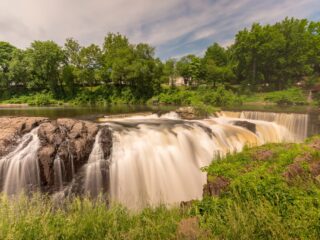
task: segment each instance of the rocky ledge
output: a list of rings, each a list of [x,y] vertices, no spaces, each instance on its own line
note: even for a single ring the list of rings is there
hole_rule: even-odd
[[[112,140],[110,131],[108,127],[99,125],[92,122],[70,119],[64,119],[50,120],[46,118],[32,117],[0,117],[0,159],[14,149],[18,145],[20,140],[23,135],[38,127],[38,135],[40,142],[40,146],[38,150],[38,158],[40,171],[41,189],[44,191],[52,191],[57,190],[57,184],[55,180],[54,162],[58,157],[64,168],[63,175],[63,179],[65,183],[71,182],[74,176],[87,162],[90,154],[97,134],[99,130],[103,131],[99,143],[103,145],[103,149],[106,160],[111,153]]]
[[[0,117],[0,157],[1,157],[11,151],[16,145],[21,136],[29,132],[34,128],[38,126],[42,123],[47,121],[49,120],[45,118],[35,117]]]

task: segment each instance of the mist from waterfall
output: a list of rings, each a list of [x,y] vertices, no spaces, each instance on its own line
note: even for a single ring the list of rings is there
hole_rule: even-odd
[[[9,195],[16,194],[24,191],[27,192],[36,190],[40,185],[40,175],[38,161],[38,150],[40,146],[40,141],[38,137],[38,128],[34,128],[31,132],[24,135],[15,150],[0,159],[0,180],[1,188],[3,192]]]

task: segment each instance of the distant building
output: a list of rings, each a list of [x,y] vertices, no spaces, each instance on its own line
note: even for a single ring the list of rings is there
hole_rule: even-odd
[[[171,77],[169,83],[170,85],[175,86],[184,86],[185,84],[184,78],[180,76],[181,77]]]
[[[169,83],[170,85],[179,86],[189,86],[189,79],[185,79],[184,77],[180,76],[178,77],[176,77],[170,78]]]

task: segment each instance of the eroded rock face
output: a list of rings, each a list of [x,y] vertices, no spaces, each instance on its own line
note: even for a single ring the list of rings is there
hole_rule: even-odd
[[[34,128],[38,126],[42,123],[48,121],[48,119],[39,117],[0,117],[0,157],[4,156],[5,155],[9,152],[16,146],[17,142],[21,136],[29,132]]]
[[[48,192],[53,192],[61,189],[61,184],[66,185],[78,178],[83,178],[83,167],[87,162],[95,141],[96,136],[99,130],[102,131],[99,139],[99,143],[102,147],[105,159],[108,159],[111,154],[112,142],[112,136],[111,132],[107,126],[101,126],[92,122],[70,119],[66,119],[50,120],[46,118],[24,117],[0,117],[0,158],[5,155],[14,150],[23,135],[29,132],[36,127],[39,127],[38,131],[38,135],[40,142],[40,146],[37,152],[40,173],[41,190]],[[63,180],[57,183],[57,166],[55,166],[55,161],[59,162],[62,169],[59,173],[59,178]],[[109,172],[108,166],[105,167],[106,177]]]
[[[42,187],[51,189],[54,184],[54,162],[57,157],[63,162],[64,170],[63,177],[65,181],[70,182],[73,178],[75,174],[87,161],[90,153],[97,133],[99,128],[97,124],[89,122],[70,119],[59,119],[56,121],[52,121],[45,123],[40,126],[38,134],[40,139],[41,145],[38,153],[41,176]]]

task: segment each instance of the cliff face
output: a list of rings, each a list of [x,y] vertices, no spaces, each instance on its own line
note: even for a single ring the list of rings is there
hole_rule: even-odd
[[[100,129],[102,132],[99,142],[102,146],[106,160],[110,156],[112,143],[112,138],[110,130],[106,127],[91,122],[71,119],[60,119],[52,121],[46,118],[20,117],[2,117],[0,120],[0,159],[16,148],[23,135],[38,127],[38,135],[40,142],[40,146],[37,153],[41,186],[41,190],[47,192],[52,192],[61,188],[61,183],[56,181],[58,173],[65,186],[75,178],[75,175],[83,171],[83,167],[87,162],[93,147],[96,135]],[[54,164],[58,158],[61,166],[63,166],[63,171],[57,173]]]

